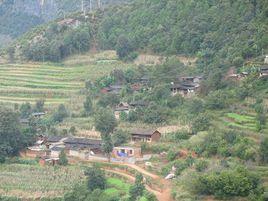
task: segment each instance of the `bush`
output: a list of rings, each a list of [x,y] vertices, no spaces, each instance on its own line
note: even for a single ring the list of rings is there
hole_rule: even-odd
[[[0,164],[6,163],[5,162],[5,157],[4,156],[0,156]]]
[[[168,161],[174,161],[176,158],[178,153],[172,149],[171,148],[168,152],[167,157]]]
[[[192,123],[192,130],[193,134],[196,134],[201,131],[205,131],[209,129],[211,122],[210,124],[210,119],[208,115],[205,114],[201,114],[199,115],[195,118],[194,119]]]
[[[68,117],[68,113],[64,105],[62,104],[61,103],[58,107],[57,111],[53,114],[53,121],[56,122],[61,122],[65,119],[64,118]]]
[[[63,149],[60,153],[59,157],[59,161],[58,164],[64,166],[68,165],[68,160],[66,155]]]
[[[198,160],[195,164],[195,169],[199,172],[201,172],[205,170],[208,166],[208,161],[204,160]]]
[[[197,180],[194,187],[193,188],[197,190],[197,193],[200,193],[204,195],[214,195],[220,198],[225,198],[233,196],[240,196],[244,197],[257,190],[260,184],[260,181],[259,177],[254,174],[250,173],[249,171],[244,168],[237,168],[234,170],[225,170],[219,173],[211,173],[203,175],[200,176]]]

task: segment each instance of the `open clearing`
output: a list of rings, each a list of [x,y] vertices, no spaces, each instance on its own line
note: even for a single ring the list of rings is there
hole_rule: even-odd
[[[79,95],[85,84],[84,84],[86,80],[91,80],[93,81],[101,77],[110,73],[114,69],[126,69],[134,66],[131,64],[126,64],[118,61],[115,53],[111,51],[103,52],[102,53],[81,55],[66,59],[62,64],[40,63],[10,64],[0,64],[0,102],[9,103],[16,103],[20,104],[26,102],[34,103],[37,99],[45,99],[46,104],[53,105],[63,103],[67,103],[73,98],[74,100],[76,96]]]

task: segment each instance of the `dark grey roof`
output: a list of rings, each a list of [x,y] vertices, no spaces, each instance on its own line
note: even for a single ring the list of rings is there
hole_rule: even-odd
[[[117,107],[116,106],[115,111],[125,111],[129,110],[129,107],[125,106],[121,106],[123,107]]]
[[[43,112],[36,112],[31,114],[33,115],[31,116],[42,116],[46,114]]]
[[[19,122],[23,124],[28,124],[29,123],[29,119],[20,119]]]
[[[142,100],[137,100],[139,101],[133,101],[128,104],[135,107],[138,106],[147,106],[148,104],[148,103]]]
[[[191,90],[197,88],[199,85],[197,83],[189,82],[184,82],[180,83],[172,84],[170,87],[170,89],[174,89],[187,90]]]
[[[60,151],[64,150],[64,147],[61,147],[55,146],[50,149],[52,151]]]
[[[267,72],[268,71],[268,67],[264,67],[260,69],[262,73],[263,72]]]
[[[47,142],[58,142],[64,137],[60,136],[49,136],[47,140]]]
[[[160,132],[155,129],[136,129],[135,131],[134,129],[131,133],[131,135],[136,135],[147,136],[151,136],[156,132]]]
[[[100,140],[93,139],[81,138],[68,138],[64,140],[64,143],[67,144],[73,144],[88,145],[101,145],[102,141]]]

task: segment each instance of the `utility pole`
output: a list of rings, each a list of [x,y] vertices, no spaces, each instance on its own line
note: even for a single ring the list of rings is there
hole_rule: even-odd
[[[81,0],[81,10],[83,13],[85,17],[85,9],[84,0]]]
[[[92,0],[89,0],[89,7],[91,13],[92,11]]]
[[[98,5],[98,9],[101,9],[101,0],[97,0]]]

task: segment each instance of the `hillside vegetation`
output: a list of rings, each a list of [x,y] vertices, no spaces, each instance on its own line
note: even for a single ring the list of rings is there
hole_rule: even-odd
[[[241,67],[245,61],[253,58],[257,58],[267,51],[268,43],[268,38],[267,30],[268,18],[267,1],[262,0],[254,1],[238,1],[226,0],[218,2],[205,0],[201,1],[171,0],[157,1],[138,0],[128,5],[113,7],[105,9],[104,14],[98,13],[91,15],[86,19],[81,16],[71,17],[77,19],[81,22],[80,26],[74,29],[62,29],[50,24],[44,29],[37,29],[23,39],[30,41],[34,40],[36,43],[30,45],[26,45],[26,50],[23,54],[27,59],[34,60],[40,60],[45,59],[40,56],[44,48],[39,42],[49,41],[50,50],[45,51],[45,55],[60,55],[56,58],[46,57],[46,60],[58,60],[63,58],[67,55],[93,48],[106,49],[115,49],[121,51],[121,56],[130,59],[135,57],[134,51],[154,52],[159,54],[170,55],[178,54],[198,56],[198,63],[199,71],[206,72],[210,69],[223,68],[228,68],[231,66]],[[85,39],[79,43],[79,37],[68,37],[68,35],[78,35]],[[40,36],[40,30],[43,36],[36,41],[35,37]],[[77,43],[71,45],[72,51],[69,47],[71,43]],[[49,40],[54,37],[58,40]],[[25,40],[21,45],[25,45]],[[68,53],[62,51],[68,51]]]

